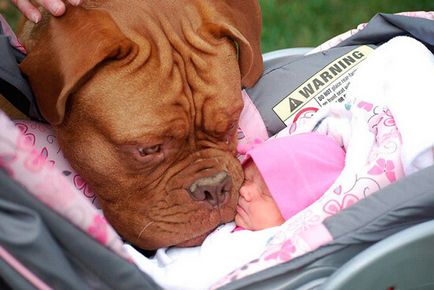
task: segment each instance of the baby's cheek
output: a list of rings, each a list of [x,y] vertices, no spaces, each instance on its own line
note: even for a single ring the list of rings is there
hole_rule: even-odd
[[[266,219],[269,227],[273,226],[277,226],[282,224],[285,221],[275,201],[272,197],[268,197],[266,202],[265,202],[267,206],[266,207],[267,216]]]

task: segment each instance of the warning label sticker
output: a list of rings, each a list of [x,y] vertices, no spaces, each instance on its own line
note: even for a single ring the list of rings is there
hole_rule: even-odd
[[[276,105],[272,109],[282,121],[287,125],[293,123],[304,108],[309,108],[309,112],[313,109],[318,109],[332,102],[342,102],[345,98],[345,93],[349,84],[349,80],[356,71],[358,66],[374,49],[368,46],[360,46],[337,59],[332,62],[297,88]]]

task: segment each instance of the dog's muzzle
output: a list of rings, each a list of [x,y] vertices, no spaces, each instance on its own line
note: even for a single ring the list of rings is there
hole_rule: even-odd
[[[200,178],[195,181],[189,186],[188,191],[194,200],[203,201],[207,202],[213,206],[219,206],[223,205],[227,201],[231,191],[232,187],[232,179],[230,175],[225,171],[221,171],[216,174],[212,176]]]

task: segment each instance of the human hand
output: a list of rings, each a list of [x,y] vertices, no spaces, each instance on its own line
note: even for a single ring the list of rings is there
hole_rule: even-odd
[[[12,0],[12,2],[21,12],[25,17],[32,21],[36,23],[40,21],[42,16],[39,10],[32,4],[30,0]],[[40,5],[49,11],[52,15],[56,16],[60,16],[64,13],[66,8],[64,3],[60,0],[35,0],[35,2]],[[81,0],[68,0],[69,3],[75,6],[79,5],[81,2]]]

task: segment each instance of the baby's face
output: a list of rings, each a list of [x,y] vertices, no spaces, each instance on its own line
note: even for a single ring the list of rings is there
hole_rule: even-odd
[[[251,230],[259,230],[280,225],[284,222],[284,220],[262,176],[259,171],[254,162],[250,159],[244,166],[245,179],[240,189],[240,195],[237,207],[237,213],[235,217],[235,221],[238,226]]]

